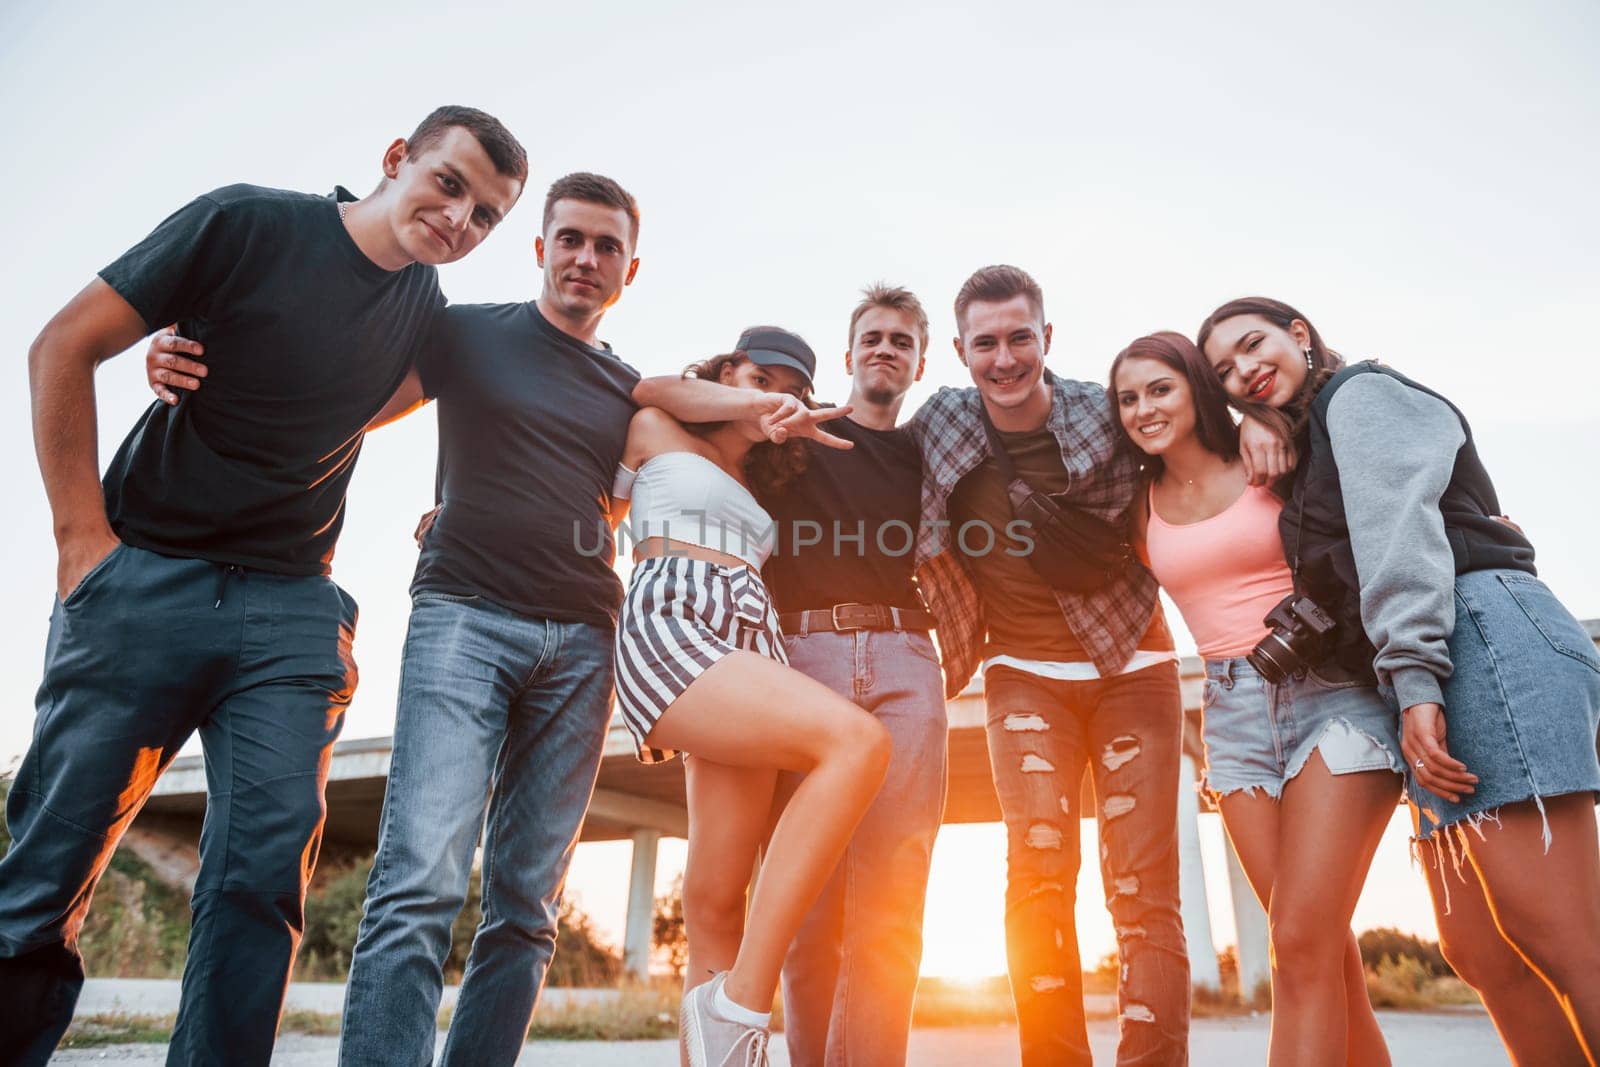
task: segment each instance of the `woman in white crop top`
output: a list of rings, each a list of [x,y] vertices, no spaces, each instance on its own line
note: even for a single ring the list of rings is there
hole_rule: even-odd
[[[619,619],[616,648],[617,700],[645,763],[684,753],[690,833],[684,884],[684,908],[689,954],[681,1030],[691,1067],[737,1053],[737,1062],[765,1063],[767,1012],[776,992],[783,959],[803,917],[831,875],[857,822],[881,785],[890,749],[888,733],[873,717],[821,684],[787,667],[774,608],[757,569],[772,549],[771,520],[753,497],[753,484],[769,491],[794,473],[801,442],[770,444],[760,418],[687,427],[656,408],[643,408],[631,422],[615,496],[631,500],[636,565]],[[805,399],[815,358],[802,340],[786,331],[758,327],[741,337],[738,350],[689,369],[691,376]],[[785,769],[806,775],[767,838],[777,774]],[[768,845],[747,917],[746,886],[764,838]]]

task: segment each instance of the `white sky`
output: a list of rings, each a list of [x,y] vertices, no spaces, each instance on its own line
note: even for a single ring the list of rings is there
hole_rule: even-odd
[[[508,6],[399,3],[231,5],[86,3],[0,6],[0,99],[10,150],[0,156],[0,226],[10,250],[0,327],[15,351],[0,416],[8,522],[0,533],[10,610],[0,635],[0,765],[27,746],[54,574],[50,519],[32,456],[24,353],[40,326],[100,268],[193,194],[237,180],[324,192],[337,182],[364,193],[377,181],[380,152],[437,103],[468,103],[498,114],[528,145],[534,173],[526,200],[480,250],[442,275],[457,302],[529,299],[538,291],[532,246],[544,184],[576,168],[612,174],[638,196],[644,212],[639,280],[609,316],[603,336],[646,374],[726,349],[744,324],[775,321],[800,331],[823,353],[822,396],[842,397],[845,318],[861,285],[880,278],[915,288],[933,312],[930,371],[910,402],[966,377],[950,350],[952,294],[972,268],[1001,260],[1025,266],[1045,285],[1057,371],[1098,381],[1125,342],[1159,327],[1191,331],[1217,302],[1251,292],[1279,296],[1307,311],[1330,344],[1352,356],[1379,356],[1452,397],[1469,414],[1506,509],[1534,538],[1544,576],[1580,617],[1600,616],[1600,583],[1588,557],[1600,510],[1590,489],[1600,423],[1593,404],[1600,227],[1593,188],[1600,165],[1600,10],[1590,3],[1361,3],[1302,13],[1277,4],[813,4],[768,12],[747,4]],[[335,576],[360,601],[362,686],[343,736],[389,733],[414,551],[409,532],[433,496],[434,421],[424,413],[371,439],[355,481]],[[118,358],[98,376],[103,463],[148,400],[138,359]],[[621,929],[619,869],[595,855],[573,878],[606,925]]]

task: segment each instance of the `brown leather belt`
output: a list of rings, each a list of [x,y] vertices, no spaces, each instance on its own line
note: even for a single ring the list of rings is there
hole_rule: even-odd
[[[815,632],[849,632],[861,630],[874,630],[928,631],[936,626],[933,614],[922,610],[897,608],[888,606],[849,603],[836,605],[830,609],[823,609],[779,615],[780,629],[788,635]]]

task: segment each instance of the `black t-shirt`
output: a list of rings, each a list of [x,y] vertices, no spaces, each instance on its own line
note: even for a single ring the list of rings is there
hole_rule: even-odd
[[[591,348],[551,325],[531,303],[452,306],[438,317],[433,337],[418,366],[425,392],[439,401],[439,496],[444,507],[424,541],[412,589],[477,596],[531,617],[614,626],[623,587],[612,567],[616,549],[607,516],[611,508],[611,491],[633,412],[632,390],[640,375],[606,348]]]
[[[1003,474],[992,454],[959,481],[949,499],[948,511],[958,549],[967,555],[989,628],[985,655],[1008,654],[1029,659],[1063,662],[1087,662],[1090,656],[1065,623],[1053,589],[1038,576],[1026,556],[1014,554],[1024,548],[1006,533],[1014,514]],[[1050,493],[1066,492],[1070,480],[1057,439],[1047,426],[1031,431],[999,433],[1017,473],[1035,490]]]
[[[364,427],[400,385],[443,301],[434,268],[415,263],[392,273],[375,264],[354,244],[329,197],[236,184],[201,196],[165,220],[147,238],[99,273],[135,309],[152,332],[176,321],[180,334],[204,343],[208,374],[201,390],[185,393],[177,406],[155,402],[124,440],[103,479],[108,519],[121,540],[159,553],[236,564],[289,575],[327,574],[342,523],[346,489],[361,447]]]
[[[825,424],[827,431],[855,443],[853,450],[836,450],[808,441],[808,464],[804,474],[762,502],[780,529],[776,548],[763,569],[763,576],[781,612],[826,609],[842,603],[864,603],[918,609],[923,606],[912,579],[916,530],[920,520],[921,457],[917,444],[904,429],[876,430],[860,425],[846,416]]]
[[[1086,648],[1067,625],[1055,593],[1039,576],[1025,556],[1011,554],[1025,547],[1009,535],[1007,527],[1014,517],[1005,478],[992,454],[960,480],[949,498],[948,511],[957,550],[966,553],[984,611],[988,635],[983,655],[1010,655],[1018,658],[1063,663],[1082,663],[1091,660]],[[1047,426],[1036,430],[998,433],[1017,472],[1034,490],[1055,494],[1068,491],[1070,482],[1060,444]],[[1137,647],[1143,650],[1167,651],[1175,648],[1159,604]],[[962,530],[970,522],[983,524]]]

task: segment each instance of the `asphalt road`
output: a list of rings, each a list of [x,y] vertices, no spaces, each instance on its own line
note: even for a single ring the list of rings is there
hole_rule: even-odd
[[[1486,1015],[1479,1011],[1458,1013],[1378,1013],[1396,1066],[1448,1064],[1452,1067],[1507,1067],[1508,1062]],[[1015,1032],[1011,1027],[922,1029],[914,1032],[908,1059],[912,1067],[1013,1067],[1019,1063]],[[538,1042],[529,1043],[518,1064],[574,1067],[673,1067],[678,1061],[675,1044],[670,1041],[618,1042]],[[1190,1067],[1237,1067],[1265,1062],[1268,1027],[1266,1015],[1196,1020],[1192,1030]],[[273,1059],[274,1067],[322,1067],[336,1063],[337,1038],[284,1035]],[[113,1046],[58,1053],[51,1063],[69,1064],[112,1063],[134,1065],[164,1063],[165,1046],[153,1044]],[[1116,1025],[1112,1020],[1089,1023],[1096,1062],[1110,1064],[1115,1058]],[[787,1067],[789,1060],[780,1038],[774,1041],[772,1061],[778,1067]]]

